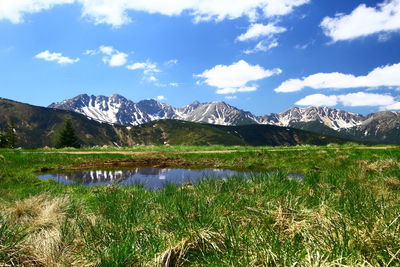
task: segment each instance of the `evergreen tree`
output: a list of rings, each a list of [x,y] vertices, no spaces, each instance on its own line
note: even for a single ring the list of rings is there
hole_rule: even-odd
[[[8,123],[6,131],[4,133],[0,133],[0,148],[15,148],[16,144],[16,140],[15,127],[13,122],[9,122],[11,123]]]
[[[16,144],[16,137],[15,130],[15,126],[12,120],[8,125],[6,135],[7,143],[7,147],[10,148],[15,148]]]
[[[79,140],[75,133],[75,131],[72,126],[72,123],[70,119],[67,119],[65,122],[63,130],[62,130],[56,143],[56,148],[60,148],[69,147],[79,148],[80,146]]]
[[[7,146],[7,140],[5,135],[0,133],[0,148],[6,148]]]

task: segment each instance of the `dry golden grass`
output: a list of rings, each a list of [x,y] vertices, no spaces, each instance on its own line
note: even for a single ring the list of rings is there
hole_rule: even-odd
[[[146,265],[149,266],[159,266],[166,267],[179,266],[183,266],[186,260],[187,254],[191,251],[197,251],[204,252],[212,250],[212,251],[221,253],[225,247],[224,238],[221,234],[207,230],[203,230],[196,232],[192,232],[189,237],[182,240],[177,244],[169,248],[156,257],[154,261]]]
[[[373,161],[365,160],[359,160],[358,163],[360,169],[366,171],[382,172],[391,168],[398,167],[400,168],[400,161],[398,161],[394,159],[384,159],[380,160]]]
[[[71,242],[66,242],[63,238],[63,227],[66,221],[66,210],[69,200],[67,197],[52,197],[46,194],[32,197],[14,203],[5,209],[4,215],[16,226],[23,227],[26,232],[26,236],[17,248],[13,255],[17,262],[25,266],[45,266],[47,267],[60,266],[63,261],[76,264],[79,264],[74,266],[90,266],[87,262],[78,257],[79,253],[79,238],[76,234]],[[70,225],[70,229],[74,228]]]
[[[388,187],[393,190],[400,190],[400,180],[398,178],[394,177],[389,177],[385,179],[384,180],[384,181],[387,187]]]

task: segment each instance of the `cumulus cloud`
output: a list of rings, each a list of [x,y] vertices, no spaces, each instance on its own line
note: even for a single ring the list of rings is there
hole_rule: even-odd
[[[0,19],[4,19],[9,20],[14,23],[21,23],[24,14],[33,13],[52,8],[56,5],[77,3],[82,6],[82,15],[90,19],[96,24],[105,23],[117,27],[130,22],[131,18],[127,14],[129,10],[146,12],[151,14],[158,13],[163,15],[172,16],[179,15],[185,12],[193,16],[195,22],[208,21],[212,20],[219,21],[226,19],[234,19],[245,16],[253,19],[260,16],[267,17],[281,16],[291,13],[294,8],[308,3],[311,0],[238,0],[234,1],[228,0],[162,0],[164,1],[156,0],[12,0],[12,1],[0,1]]]
[[[59,64],[72,64],[77,62],[80,60],[79,58],[73,59],[63,56],[61,53],[53,53],[48,50],[46,50],[36,55],[35,58],[40,59],[42,59],[46,61],[53,61]]]
[[[125,65],[127,63],[127,59],[128,55],[126,53],[118,52],[108,57],[103,57],[103,61],[107,64],[112,67],[116,67]]]
[[[166,97],[161,95],[159,96],[157,96],[157,100],[160,101],[166,100]]]
[[[362,106],[384,106],[393,104],[395,102],[393,97],[389,95],[377,94],[359,92],[357,93],[353,93],[344,95],[340,95],[338,96],[338,100],[345,106],[357,107]]]
[[[102,60],[103,60],[104,63],[107,64],[112,67],[117,67],[125,65],[127,62],[128,55],[125,53],[119,51],[110,46],[101,46],[99,49],[99,51],[105,55]]]
[[[336,72],[332,73],[319,73],[308,76],[301,79],[291,79],[284,82],[274,91],[278,92],[285,92],[283,93],[299,91],[307,87],[317,89],[326,89],[331,88],[335,89],[348,88],[373,87],[381,87],[400,86],[400,63],[389,65],[376,68],[366,75],[364,76],[356,76],[349,74],[345,74]]]
[[[362,92],[353,93],[340,95],[333,95],[329,96],[321,94],[315,94],[307,96],[300,100],[296,102],[297,105],[306,106],[334,106],[340,104],[344,106],[357,107],[366,106],[395,107],[396,104],[393,96],[389,95],[379,94],[375,94]]]
[[[67,4],[71,4],[75,2],[75,0],[12,0],[10,1],[0,1],[0,20],[4,19],[12,22],[13,23],[19,23],[23,22],[23,14],[30,14],[40,12],[44,10],[50,9],[56,5]]]
[[[271,49],[279,46],[279,45],[278,41],[274,39],[275,40],[273,40],[269,42],[266,40],[265,40],[258,42],[254,48],[243,51],[244,54],[251,54],[261,52],[265,52]]]
[[[127,66],[127,69],[132,70],[142,70],[144,75],[143,79],[150,82],[154,82],[158,81],[157,77],[154,75],[162,71],[158,69],[157,64],[148,60],[145,62],[137,62]]]
[[[295,7],[297,7],[308,3],[312,0],[281,0],[277,1],[269,0],[270,1],[265,1],[263,2],[267,2],[263,10],[266,16],[269,17],[280,15],[285,15],[291,13]]]
[[[233,95],[235,96],[225,96],[225,99],[229,100],[233,100],[237,99],[237,96]]]
[[[307,106],[333,106],[337,105],[337,96],[333,95],[334,96],[328,96],[321,94],[312,94],[314,95],[309,95],[296,102],[296,105]]]
[[[248,92],[257,90],[257,85],[248,85],[248,83],[256,81],[275,75],[280,74],[282,71],[278,68],[270,70],[264,68],[258,65],[251,65],[243,60],[241,60],[228,66],[226,65],[218,65],[210,69],[205,71],[201,74],[194,76],[205,79],[204,82],[208,85],[217,88],[217,94],[230,94],[238,92]]]
[[[369,7],[364,4],[360,5],[349,14],[338,14],[334,17],[327,17],[323,19],[321,26],[325,34],[333,40],[334,42],[344,40],[349,40],[378,33],[400,31],[400,0],[388,0],[379,4],[375,7]]]
[[[147,75],[157,73],[162,71],[158,69],[157,64],[148,60],[145,62],[137,62],[127,66],[127,69],[132,70],[143,70],[143,73]]]
[[[128,59],[128,54],[119,51],[113,47],[111,46],[100,46],[98,49],[94,50],[88,50],[83,54],[88,55],[95,55],[100,54],[104,55],[102,59],[103,62],[111,67],[118,67],[123,66],[127,63]]]
[[[258,39],[262,37],[269,37],[279,33],[285,32],[287,28],[276,26],[275,23],[270,23],[266,25],[260,24],[251,24],[246,33],[244,33],[237,37],[237,40],[242,41],[253,40]]]

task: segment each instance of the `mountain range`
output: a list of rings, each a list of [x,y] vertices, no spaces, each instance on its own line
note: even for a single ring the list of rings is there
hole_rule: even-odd
[[[215,102],[201,103],[196,101],[186,106],[178,108],[155,100],[143,100],[136,103],[120,95],[115,94],[109,97],[105,96],[96,96],[83,94],[70,99],[57,103],[50,104],[49,108],[71,111],[82,114],[95,121],[116,125],[135,126],[158,120],[167,119],[230,126],[235,126],[256,124],[271,125],[301,129],[313,132],[352,140],[385,143],[400,143],[400,112],[383,111],[367,115],[363,115],[326,107],[291,108],[281,113],[273,113],[262,116],[257,116],[249,112],[241,110],[224,102]]]
[[[7,125],[12,124],[17,138],[17,146],[28,148],[34,148],[47,146],[53,147],[66,120],[70,120],[80,141],[83,146],[107,145],[116,146],[155,145],[266,145],[274,146],[281,145],[300,145],[304,144],[323,145],[331,143],[346,143],[347,139],[339,138],[292,128],[269,125],[252,124],[236,126],[225,126],[213,124],[190,122],[176,119],[172,120],[168,119],[153,121],[134,126],[126,126],[101,122],[76,112],[35,106],[14,101],[8,99],[0,98],[0,133],[6,129]],[[153,101],[146,101],[141,103],[141,118],[156,118],[154,111],[159,106],[145,105],[143,103],[158,104]],[[159,110],[157,114],[161,117],[164,111]]]

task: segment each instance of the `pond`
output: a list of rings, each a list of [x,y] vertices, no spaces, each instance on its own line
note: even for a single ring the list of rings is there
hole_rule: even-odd
[[[194,184],[202,179],[226,179],[233,176],[250,177],[258,173],[248,172],[241,172],[232,170],[220,169],[187,169],[165,168],[137,168],[130,170],[105,170],[83,171],[79,171],[71,173],[56,173],[39,175],[38,178],[45,180],[52,179],[63,184],[80,184],[86,186],[97,186],[115,184],[124,186],[139,185],[143,185],[145,189],[154,190],[162,189],[168,184],[173,184],[180,185],[186,183]],[[289,174],[290,177],[298,179],[302,179],[302,176],[297,174]]]

